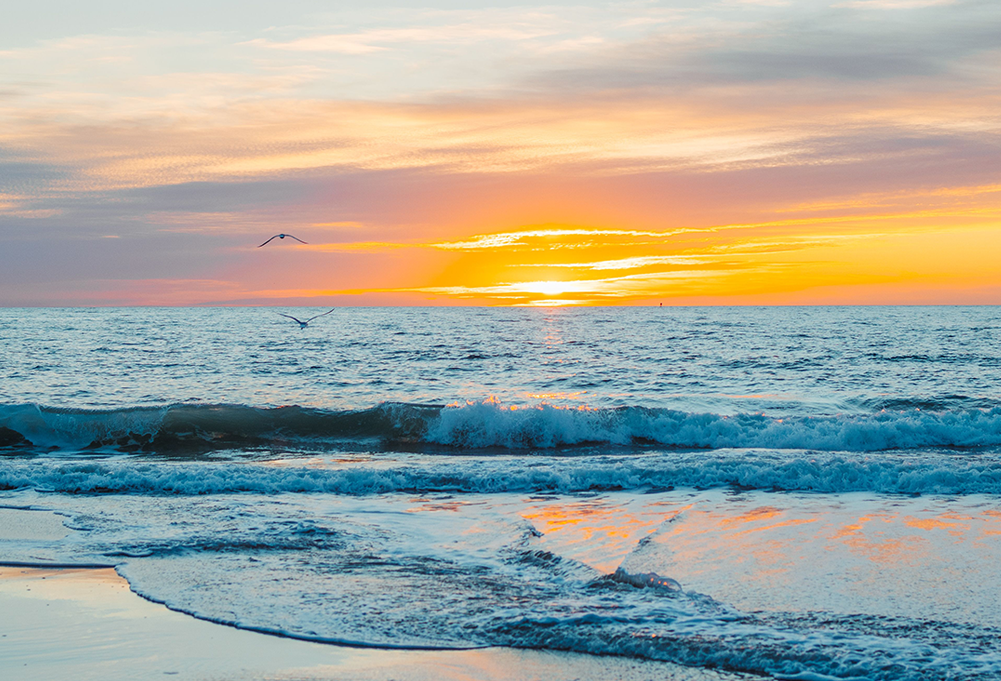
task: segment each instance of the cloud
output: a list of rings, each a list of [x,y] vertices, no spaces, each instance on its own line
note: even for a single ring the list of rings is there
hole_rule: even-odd
[[[870,21],[856,8],[832,8],[801,2],[780,8],[739,4],[724,11],[627,8],[520,14],[513,10],[411,12],[402,18],[367,15],[368,28],[303,36],[304,29],[276,28],[273,36],[241,40],[222,33],[154,33],[130,36],[73,36],[7,52],[1,58],[51,83],[15,105],[0,104],[1,140],[69,172],[58,186],[66,191],[97,191],[201,182],[244,182],[327,169],[339,172],[416,169],[445,173],[562,172],[631,173],[677,170],[700,171],[857,161],[881,153],[914,153],[920,145],[950,145],[964,135],[997,133],[998,90],[986,53],[1001,48],[1001,17],[982,4],[958,4],[906,20]],[[442,52],[403,55],[400,59],[422,58],[420,69],[402,78],[399,61],[365,54],[357,67],[309,56],[332,39],[336,45],[434,47]],[[521,44],[517,54],[504,53],[504,69],[480,60],[485,39]],[[582,41],[572,56],[538,59],[538,54],[569,41]],[[478,74],[469,82],[450,79],[456,63]],[[396,94],[360,98],[375,81]],[[410,27],[395,25],[406,19],[422,22]]]
[[[958,0],[851,0],[853,1],[841,2],[832,5],[835,7],[845,7],[867,9],[915,9],[929,7],[948,5],[955,5]]]
[[[552,28],[547,28],[522,19],[513,24],[492,24],[481,21],[426,26],[375,29],[353,33],[311,35],[287,41],[271,41],[258,38],[244,44],[270,49],[303,52],[330,52],[357,55],[386,50],[396,46],[414,43],[426,43],[473,44],[488,40],[521,41],[552,35],[558,32]],[[533,18],[530,13],[526,18]]]
[[[474,236],[467,240],[456,242],[445,242],[430,244],[435,248],[450,250],[468,250],[508,248],[523,245],[531,239],[553,239],[578,236],[593,237],[633,237],[642,236],[663,239],[677,232],[658,232],[626,230],[547,228],[546,229],[524,230],[503,233],[480,235]]]
[[[333,35],[313,36],[286,42],[272,42],[262,39],[255,39],[245,44],[270,49],[285,50],[301,52],[331,52],[350,55],[361,55],[389,49],[385,47],[373,45],[363,35]]]
[[[863,257],[863,246],[893,235],[997,226],[1001,157],[1001,16],[990,2],[799,2],[674,3],[667,8],[645,4],[434,11],[360,7],[244,31],[167,31],[156,25],[28,42],[1,52],[0,96],[0,211],[3,266],[24,276],[89,278],[94,267],[125,279],[239,281],[214,300],[285,294],[266,278],[312,277],[294,291],[344,291],[348,281],[421,295],[497,295],[506,300],[542,300],[562,275],[586,288],[560,294],[580,301],[646,290],[659,281],[671,290],[732,275],[734,261],[754,262],[742,282],[754,282],[790,262],[839,251]],[[267,271],[247,251],[276,230],[301,234],[312,244],[293,251],[301,266],[283,260],[290,252],[270,252]],[[536,292],[527,291],[518,276],[535,277]],[[93,265],[74,264],[81,251]],[[703,272],[685,280],[677,270]]]
[[[610,299],[642,297],[663,293],[664,287],[683,286],[729,276],[733,267],[727,268],[647,273],[595,279],[548,280],[507,283],[489,286],[455,286],[427,287],[399,290],[440,295],[473,298],[495,298],[521,300],[542,297],[549,298],[563,294],[584,295],[593,302],[597,299]]]
[[[539,264],[521,263],[517,266],[526,267],[535,267],[558,268],[586,270],[623,270],[647,268],[660,265],[683,266],[694,266],[712,263],[712,256],[701,255],[696,256],[688,255],[654,256],[639,256],[609,260],[590,262],[562,263],[545,263]]]
[[[703,21],[653,34],[625,45],[615,45],[576,62],[531,73],[527,86],[569,92],[597,91],[660,90],[689,93],[722,87],[797,81],[805,88],[832,80],[850,84],[962,73],[966,78],[966,61],[981,58],[985,64],[996,63],[995,51],[1001,49],[1001,16],[990,3],[907,2],[907,6],[924,11],[872,20],[864,10],[904,5],[885,2],[846,3],[828,7],[795,2],[752,20],[740,21],[741,13],[734,13],[732,21]]]
[[[322,244],[311,244],[303,248],[320,252],[337,253],[379,253],[387,251],[409,248],[417,248],[426,247],[422,244],[416,243],[376,241],[356,241],[354,242],[328,243]]]

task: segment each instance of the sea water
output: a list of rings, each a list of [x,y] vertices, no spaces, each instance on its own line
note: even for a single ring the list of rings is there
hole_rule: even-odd
[[[303,329],[267,308],[0,309],[0,506],[55,510],[73,532],[58,540],[12,540],[0,544],[0,563],[114,565],[140,595],[207,620],[314,641],[405,648],[514,647],[609,655],[790,679],[973,679],[1001,677],[1001,309],[988,307],[645,308],[339,308]],[[288,309],[295,316],[318,314],[322,309]]]

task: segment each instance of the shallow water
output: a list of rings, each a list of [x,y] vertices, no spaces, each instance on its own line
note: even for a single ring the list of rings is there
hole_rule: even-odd
[[[467,648],[498,645],[625,656],[789,678],[969,679],[1001,676],[1001,622],[993,606],[1001,561],[1001,311],[995,308],[847,308],[339,309],[302,330],[265,308],[0,310],[0,505],[54,509],[74,531],[59,541],[5,541],[0,561],[101,563],[116,566],[139,594],[206,619],[308,639],[388,647]]]

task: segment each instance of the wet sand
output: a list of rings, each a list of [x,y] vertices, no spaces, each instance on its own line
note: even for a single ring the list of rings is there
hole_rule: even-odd
[[[64,679],[109,681],[164,678],[210,681],[315,679],[409,681],[452,680],[456,681],[610,679],[633,681],[660,679],[705,681],[739,677],[663,663],[622,658],[500,648],[464,651],[430,651],[365,649],[313,643],[245,631],[200,620],[145,600],[130,591],[128,583],[111,568],[49,568],[0,566],[0,676],[7,681],[31,681]],[[45,512],[0,508],[0,564],[4,559],[4,540],[56,539],[66,533],[58,516]]]

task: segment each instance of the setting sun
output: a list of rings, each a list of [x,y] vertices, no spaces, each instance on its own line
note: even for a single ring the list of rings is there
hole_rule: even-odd
[[[481,6],[423,11],[410,8],[308,11],[297,5],[265,17],[258,10],[205,16],[183,31],[193,15],[161,9],[146,29],[75,10],[74,21],[47,29],[41,19],[0,49],[5,81],[0,108],[5,183],[0,188],[0,303],[7,305],[550,305],[751,304],[1001,303],[1001,275],[993,262],[1001,237],[997,44],[968,28],[995,21],[989,2],[819,2],[679,6],[586,4],[577,10]],[[275,233],[292,233],[306,244],[256,247]]]

